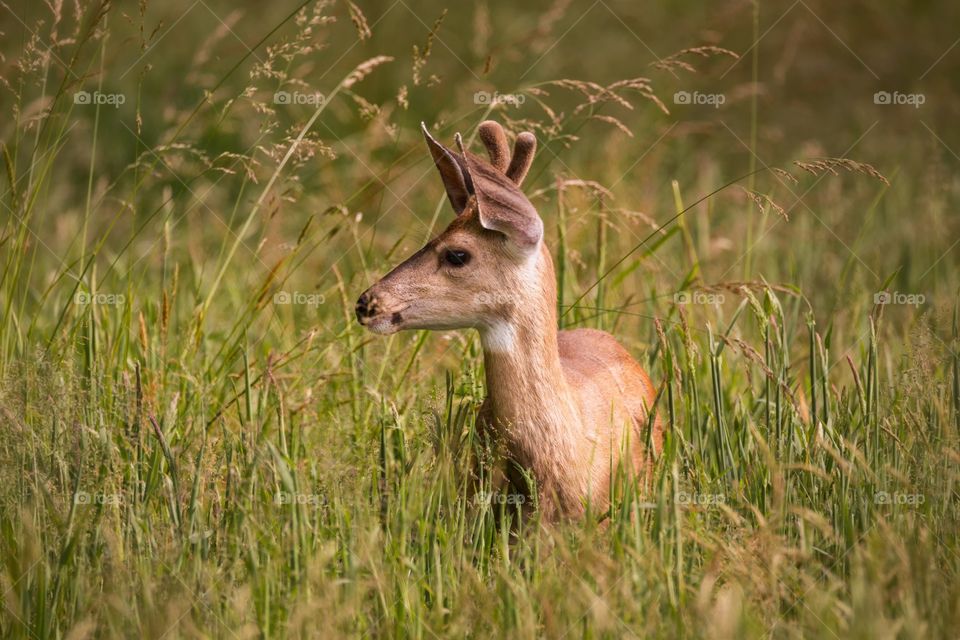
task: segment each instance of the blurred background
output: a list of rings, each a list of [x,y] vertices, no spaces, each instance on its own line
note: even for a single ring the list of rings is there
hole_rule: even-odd
[[[803,287],[819,316],[847,306],[850,285],[872,294],[895,273],[901,290],[933,293],[945,265],[956,262],[943,240],[957,236],[957,220],[949,214],[957,186],[953,172],[960,140],[952,124],[960,56],[950,3],[723,2],[638,5],[631,2],[479,2],[466,7],[399,2],[309,3],[292,19],[298,3],[219,3],[212,1],[120,4],[89,34],[97,4],[14,2],[4,9],[5,146],[18,173],[25,170],[36,147],[58,136],[42,209],[30,225],[56,255],[79,256],[78,238],[105,238],[99,260],[120,270],[156,264],[155,240],[163,224],[177,237],[171,250],[190,252],[197,282],[214,276],[208,242],[242,221],[256,199],[266,198],[244,233],[239,256],[264,268],[230,274],[258,280],[311,217],[341,231],[337,243],[313,250],[296,273],[318,288],[331,287],[334,258],[348,276],[359,268],[382,273],[381,256],[397,244],[395,257],[412,250],[449,219],[417,127],[424,120],[448,143],[457,130],[469,135],[484,117],[497,118],[515,132],[528,127],[538,135],[540,148],[529,185],[556,242],[556,180],[592,181],[592,188],[569,188],[571,234],[585,227],[595,234],[598,214],[616,235],[604,258],[608,265],[676,211],[743,173],[774,166],[804,175],[792,161],[842,156],[870,164],[892,182],[887,190],[877,180],[849,175],[794,183],[766,171],[738,183],[784,207],[784,215],[761,212],[744,192],[734,187],[696,206],[688,217],[687,251],[657,251],[627,283],[643,297],[678,291],[695,263],[704,283],[766,278]],[[376,59],[367,77],[331,99],[266,193],[265,184],[318,105],[355,66]],[[572,242],[569,297],[595,281],[597,244]],[[69,104],[76,91],[123,95],[123,104]],[[27,75],[35,65],[50,65],[43,82]],[[363,288],[363,279],[350,282],[351,294]]]

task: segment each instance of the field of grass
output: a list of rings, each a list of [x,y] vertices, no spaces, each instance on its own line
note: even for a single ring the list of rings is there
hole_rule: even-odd
[[[958,103],[960,8],[950,3],[717,2],[635,3],[628,0],[445,3],[439,0],[80,2],[0,2],[0,144],[0,634],[11,638],[162,637],[955,638],[960,624],[960,205]],[[353,307],[358,294],[445,226],[452,215],[419,130],[421,120],[448,145],[458,130],[476,150],[475,126],[488,118],[537,134],[539,150],[525,188],[542,215],[559,276],[561,324],[609,330],[643,363],[659,388],[665,441],[650,488],[620,485],[608,524],[497,527],[497,502],[467,497],[476,412],[484,396],[481,349],[473,332],[369,334],[355,322]]]

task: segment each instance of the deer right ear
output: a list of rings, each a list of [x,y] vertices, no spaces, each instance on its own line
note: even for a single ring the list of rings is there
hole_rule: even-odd
[[[468,200],[473,193],[473,190],[468,172],[454,153],[443,145],[436,141],[430,134],[425,124],[421,123],[422,130],[435,164],[439,172],[451,204],[458,215],[464,211]]]

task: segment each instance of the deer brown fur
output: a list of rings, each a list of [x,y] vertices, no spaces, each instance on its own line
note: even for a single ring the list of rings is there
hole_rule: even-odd
[[[520,188],[532,162],[536,141],[530,132],[517,135],[512,156],[501,125],[488,121],[481,124],[478,134],[488,153],[489,162],[465,150],[457,136],[458,152],[439,144],[423,126],[425,138],[457,217],[443,232],[361,295],[356,310],[359,322],[376,333],[388,334],[405,329],[478,329],[482,345],[488,396],[478,415],[480,427],[501,442],[510,461],[534,477],[540,509],[547,520],[582,517],[588,503],[596,513],[608,506],[612,470],[625,468],[635,477],[644,476],[662,441],[660,421],[648,419],[656,395],[644,370],[610,334],[592,329],[558,331],[557,298],[553,261],[543,239],[543,222]],[[654,451],[644,449],[649,441]]]

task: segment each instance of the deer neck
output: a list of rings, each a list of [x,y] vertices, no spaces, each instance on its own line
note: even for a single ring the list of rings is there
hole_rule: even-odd
[[[495,425],[491,425],[505,440],[518,462],[532,467],[542,475],[554,475],[558,470],[546,470],[547,462],[552,468],[575,455],[578,418],[576,407],[562,369],[558,348],[558,341],[555,276],[549,252],[544,248],[530,266],[527,284],[517,294],[519,301],[507,316],[480,328],[487,387]]]

